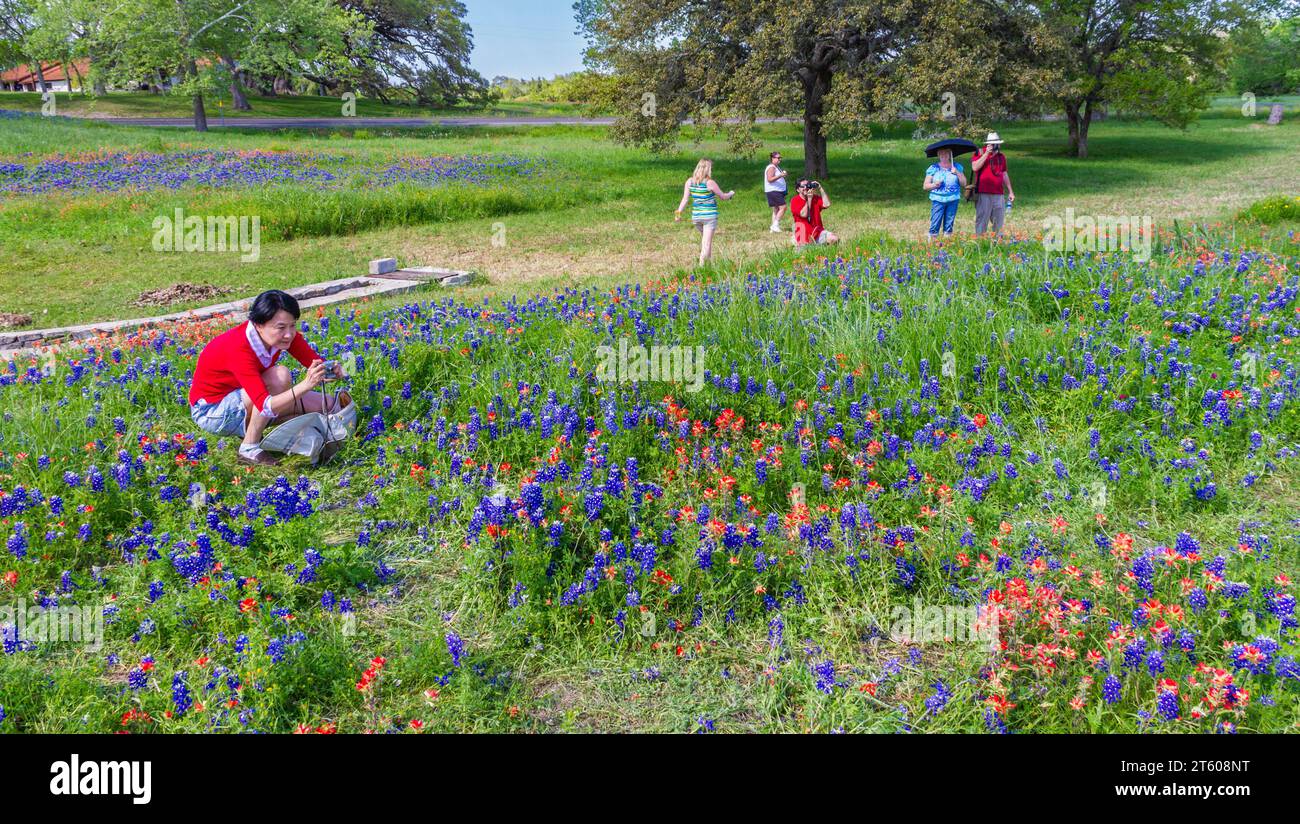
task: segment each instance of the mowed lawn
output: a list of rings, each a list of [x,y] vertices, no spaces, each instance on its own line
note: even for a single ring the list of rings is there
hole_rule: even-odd
[[[192,101],[189,97],[128,92],[113,92],[97,97],[76,92],[55,92],[56,114],[80,118],[193,117]],[[580,108],[573,104],[502,101],[488,106],[472,106],[436,107],[401,101],[386,102],[365,97],[356,99],[355,116],[365,118],[388,117],[402,118],[480,116],[518,117],[523,116],[578,116]],[[260,96],[248,94],[251,111],[236,111],[229,98],[206,99],[204,105],[212,126],[220,126],[223,118],[307,117],[312,118],[341,117],[343,101],[338,97],[314,95],[292,95]],[[45,102],[39,92],[0,92],[0,109],[40,113]]]
[[[771,234],[760,182],[768,151],[780,149],[795,174],[802,168],[800,131],[792,124],[759,126],[760,149],[745,157],[730,156],[719,138],[685,133],[675,153],[657,156],[610,142],[598,126],[562,126],[315,131],[157,130],[74,120],[0,118],[0,163],[31,163],[54,153],[264,150],[342,155],[367,164],[440,155],[513,156],[545,160],[544,175],[511,183],[491,197],[449,183],[432,198],[465,198],[472,208],[433,209],[435,220],[402,220],[404,190],[356,193],[366,209],[392,212],[369,228],[284,240],[264,237],[259,260],[241,264],[238,254],[154,252],[153,219],[181,207],[190,215],[248,213],[273,199],[264,190],[241,196],[201,189],[131,193],[0,194],[0,311],[31,314],[36,327],[153,313],[131,305],[143,291],[183,282],[215,284],[242,294],[364,273],[368,259],[391,255],[404,265],[435,265],[476,270],[486,281],[465,295],[543,290],[570,283],[657,279],[693,269],[699,242],[688,221],[672,221],[683,182],[700,156],[715,158],[715,178],[738,197],[722,205],[715,255],[717,268],[741,266],[789,250],[789,236]],[[1300,143],[1296,115],[1273,127],[1223,104],[1182,132],[1149,123],[1115,118],[1093,124],[1090,159],[1067,158],[1063,122],[1000,123],[1017,197],[1008,225],[1019,237],[1037,237],[1046,218],[1073,208],[1078,214],[1148,216],[1160,227],[1221,224],[1261,197],[1298,191],[1285,163]],[[927,162],[910,124],[898,124],[859,146],[832,143],[826,224],[847,239],[881,233],[900,239],[924,237],[929,214],[921,182]],[[322,194],[304,188],[285,192],[280,201],[311,204]],[[973,229],[973,208],[964,203],[958,216],[959,233]],[[345,210],[359,200],[344,198],[329,207]],[[1237,231],[1254,236],[1262,230],[1243,224]],[[274,223],[276,214],[262,214],[263,225]]]

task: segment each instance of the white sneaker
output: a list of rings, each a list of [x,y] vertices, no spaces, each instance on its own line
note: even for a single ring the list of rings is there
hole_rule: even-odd
[[[770,225],[770,233],[782,233],[783,230],[780,228],[778,224],[774,223]]]

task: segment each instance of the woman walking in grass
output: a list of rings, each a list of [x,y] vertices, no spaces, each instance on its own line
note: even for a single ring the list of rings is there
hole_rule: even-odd
[[[780,220],[786,208],[787,184],[788,171],[779,168],[783,157],[779,152],[771,152],[770,161],[764,172],[764,191],[767,202],[772,211],[772,220],[770,229],[771,233],[781,233]]]
[[[689,202],[692,208],[691,217],[695,227],[702,235],[699,265],[703,266],[711,257],[713,236],[716,230],[718,213],[717,199],[730,200],[735,194],[734,190],[724,193],[712,178],[712,160],[700,159],[692,176],[685,181],[682,198],[675,212],[675,221],[680,221],[683,210]]]

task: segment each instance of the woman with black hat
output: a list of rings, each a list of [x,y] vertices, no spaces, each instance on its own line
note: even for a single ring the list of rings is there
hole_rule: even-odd
[[[931,204],[931,215],[928,239],[932,242],[942,230],[945,235],[951,236],[962,193],[967,183],[962,165],[953,161],[953,148],[943,145],[937,149],[937,160],[926,171],[923,188],[928,193]]]

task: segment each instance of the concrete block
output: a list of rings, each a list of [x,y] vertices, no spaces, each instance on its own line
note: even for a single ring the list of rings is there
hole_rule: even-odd
[[[380,259],[371,260],[369,266],[369,274],[373,275],[386,274],[396,271],[397,267],[396,259],[392,258],[384,258]]]

